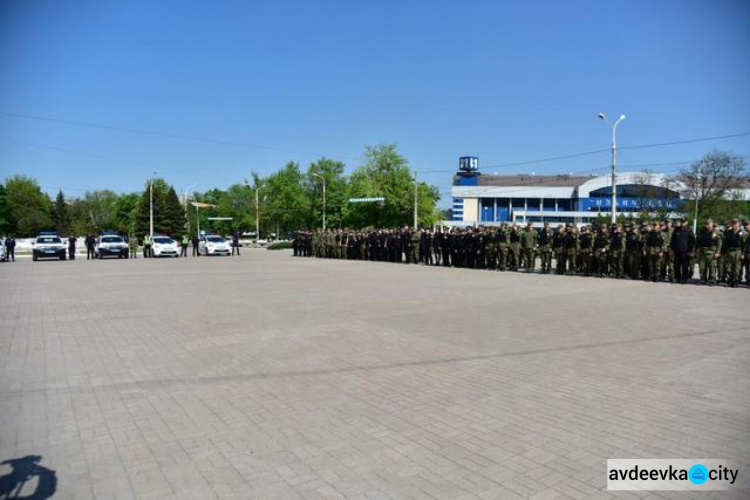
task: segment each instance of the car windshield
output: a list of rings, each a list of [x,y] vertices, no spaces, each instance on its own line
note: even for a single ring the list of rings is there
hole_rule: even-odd
[[[61,239],[58,237],[39,237],[41,238],[37,238],[37,243],[42,244],[50,244],[61,243]]]
[[[122,243],[123,241],[122,237],[116,236],[106,236],[101,238],[102,243]]]
[[[156,237],[153,239],[154,243],[163,244],[169,244],[173,243],[173,239],[166,237]]]
[[[219,236],[208,236],[210,237],[206,237],[206,239],[208,242],[217,243],[224,243],[226,240],[223,238]]]

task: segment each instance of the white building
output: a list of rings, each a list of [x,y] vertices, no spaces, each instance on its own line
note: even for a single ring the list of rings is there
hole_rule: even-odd
[[[474,169],[459,171],[454,176],[452,190],[452,223],[456,225],[491,225],[503,222],[568,223],[583,224],[595,221],[599,216],[611,217],[611,176],[534,175],[530,174],[506,175],[484,175]],[[655,214],[667,212],[674,215],[682,203],[681,195],[685,187],[673,178],[664,175],[640,172],[624,172],[617,175],[617,212],[634,216],[645,210]],[[746,182],[739,195],[746,200],[750,199],[750,182]]]

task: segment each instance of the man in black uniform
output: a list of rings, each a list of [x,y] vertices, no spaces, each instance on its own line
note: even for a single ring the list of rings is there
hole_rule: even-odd
[[[240,257],[240,245],[239,234],[238,232],[234,232],[232,236],[232,255],[235,255],[235,251],[238,257],[239,255]]]
[[[405,254],[405,261],[407,265],[412,261],[413,249],[411,243],[411,234],[407,226],[403,226],[401,233],[401,245],[403,250]]]
[[[196,257],[200,256],[199,249],[199,243],[200,241],[198,236],[197,235],[192,237],[192,256]]]
[[[74,235],[71,235],[68,240],[68,246],[69,260],[75,260],[76,243],[77,239]]]
[[[95,239],[92,234],[88,234],[85,240],[85,245],[87,249],[87,260],[95,260],[95,251],[94,253]]]
[[[432,244],[432,237],[431,233],[429,229],[424,229],[421,236],[420,247],[420,254],[423,265],[433,265]]]
[[[674,265],[674,278],[677,283],[684,284],[688,282],[691,277],[691,268],[689,265],[689,254],[695,246],[695,238],[693,232],[687,225],[687,220],[683,217],[678,225],[673,230],[670,243],[670,252],[672,253]]]
[[[7,254],[7,260],[15,262],[15,250],[16,242],[12,234],[6,238],[5,243]]]
[[[581,274],[586,277],[591,276],[593,267],[592,265],[593,259],[593,249],[594,237],[589,227],[588,226],[584,226],[579,237],[579,262]]]

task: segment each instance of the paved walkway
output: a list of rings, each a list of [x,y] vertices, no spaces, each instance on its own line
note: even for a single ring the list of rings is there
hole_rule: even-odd
[[[59,498],[499,498],[635,498],[631,493],[606,492],[606,458],[730,458],[750,467],[750,290],[435,268],[389,264],[295,259],[289,253],[255,250],[236,258],[0,263],[0,461],[39,454],[40,465],[55,471]],[[700,498],[665,492],[663,498]],[[747,498],[738,492],[715,497]]]

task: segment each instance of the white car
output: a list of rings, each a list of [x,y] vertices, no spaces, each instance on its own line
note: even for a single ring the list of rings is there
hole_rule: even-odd
[[[41,258],[56,258],[60,260],[66,260],[66,246],[65,244],[58,235],[52,232],[47,232],[43,233],[40,233],[32,243],[32,258],[34,262]]]
[[[119,258],[128,258],[128,246],[122,237],[116,234],[103,234],[96,240],[95,247],[95,254],[96,258],[102,259],[107,256],[115,256]]]
[[[179,257],[180,253],[180,247],[178,243],[171,238],[166,236],[154,236],[152,240],[152,251],[154,257]]]
[[[199,242],[199,253],[207,256],[212,255],[224,255],[229,256],[231,253],[231,249],[230,245],[225,238],[217,235],[208,235],[206,236],[202,236]]]
[[[4,239],[0,238],[0,262],[4,262],[8,260],[8,255],[7,250],[5,246]]]

